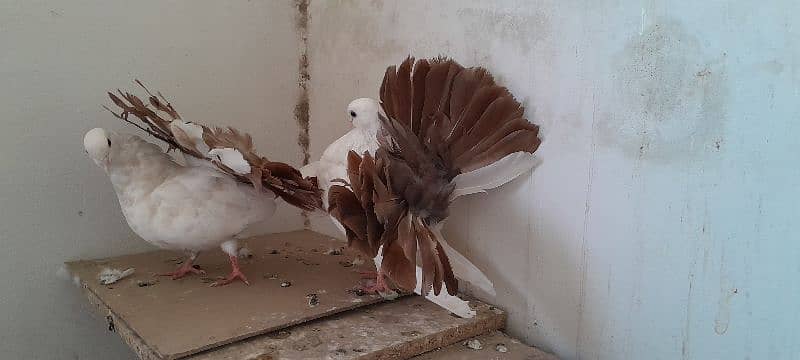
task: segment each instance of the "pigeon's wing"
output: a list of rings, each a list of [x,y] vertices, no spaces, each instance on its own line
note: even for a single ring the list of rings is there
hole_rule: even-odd
[[[302,177],[299,170],[285,163],[271,161],[257,153],[250,135],[231,128],[209,128],[200,124],[182,121],[180,116],[162,94],[154,95],[137,80],[138,84],[148,93],[147,102],[130,93],[117,90],[116,94],[109,92],[109,97],[120,110],[119,114],[107,108],[111,112],[120,119],[167,143],[169,149],[177,149],[189,156],[213,163],[219,170],[240,182],[252,184],[256,190],[267,189],[289,203],[307,211],[322,208],[321,192],[314,177]],[[132,120],[131,116],[138,120],[138,124]]]
[[[230,238],[242,232],[250,225],[268,219],[274,210],[274,199],[261,195],[250,186],[238,182],[226,175],[209,168],[192,168],[186,167],[161,180],[152,190],[146,200],[152,202],[153,206],[138,211],[152,211],[149,215],[153,220],[149,230],[159,232],[158,238],[174,243]]]
[[[374,185],[368,171],[359,171],[360,167],[374,168],[374,163],[372,158],[368,156],[362,160],[355,152],[351,152],[348,157],[348,175],[350,179],[349,189],[346,185],[331,185],[328,198],[329,204],[328,212],[343,225],[348,239],[348,245],[357,249],[370,257],[374,257],[377,253],[380,246],[379,241],[384,229],[380,224],[376,213],[373,195]]]
[[[373,179],[373,208],[361,207],[364,212],[375,212],[384,228],[380,241],[383,246],[382,269],[403,288],[412,290],[416,265],[421,267],[422,294],[432,291],[438,295],[443,283],[451,294],[457,293],[457,284],[448,256],[434,231],[436,225],[447,217],[450,201],[459,182],[454,180],[461,174],[478,171],[516,153],[532,154],[539,146],[538,127],[523,118],[523,109],[506,88],[497,85],[489,72],[482,68],[464,68],[453,60],[442,58],[429,60],[408,58],[398,67],[388,67],[379,93],[386,116],[378,115],[382,124],[381,145],[375,156],[375,166],[355,169],[362,178],[366,176]],[[521,174],[519,161],[511,161],[512,165],[497,164],[497,176],[483,172],[471,177],[463,177],[464,193],[497,186]],[[332,207],[336,206],[335,200],[329,197]]]

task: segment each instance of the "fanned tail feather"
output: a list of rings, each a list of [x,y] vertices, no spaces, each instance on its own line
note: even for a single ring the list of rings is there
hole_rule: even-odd
[[[413,290],[416,294],[424,296],[428,300],[448,311],[462,318],[471,318],[476,315],[476,311],[470,308],[468,302],[454,295],[449,294],[447,290],[438,294],[434,294],[433,292],[422,293],[422,268],[416,266],[417,287]]]
[[[538,161],[532,154],[525,152],[517,152],[508,155],[501,159],[487,166],[468,172],[457,175],[453,180],[455,187],[450,199],[453,200],[458,197],[478,193],[501,186],[513,180],[519,176],[526,173],[535,167]]]

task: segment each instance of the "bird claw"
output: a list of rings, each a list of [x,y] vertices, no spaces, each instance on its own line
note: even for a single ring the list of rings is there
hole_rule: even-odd
[[[213,282],[209,287],[217,287],[227,285],[233,282],[237,279],[241,280],[245,285],[249,286],[250,284],[249,282],[243,273],[237,269],[233,271],[226,277],[218,277],[218,281]]]
[[[367,285],[362,286],[358,287],[365,292],[369,293],[373,293],[381,295],[387,293],[391,293],[392,291],[389,287],[385,280],[383,276],[380,272],[363,271],[359,271],[363,279],[370,279]]]
[[[166,273],[159,273],[154,276],[170,276],[173,280],[177,280],[182,278],[189,274],[201,275],[205,275],[206,273],[204,270],[198,269],[190,265],[186,266],[187,263],[183,263],[185,264],[174,271]]]
[[[375,294],[377,294],[388,293],[392,291],[385,285],[374,284],[372,285],[361,286],[358,288],[366,293]]]
[[[369,279],[376,280],[378,276],[378,273],[374,271],[358,271],[358,273],[361,277],[363,279]]]

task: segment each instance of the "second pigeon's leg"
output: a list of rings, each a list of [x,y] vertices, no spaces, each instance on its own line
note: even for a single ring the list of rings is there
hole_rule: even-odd
[[[375,280],[377,277],[378,276],[378,272],[374,271],[358,271],[359,275],[360,274],[362,279],[370,279]]]
[[[185,260],[179,268],[172,272],[164,273],[157,274],[157,276],[171,276],[173,280],[179,279],[187,275],[187,274],[204,275],[205,271],[198,269],[193,267],[193,263],[196,259],[199,253],[190,253],[189,257]]]
[[[246,285],[250,285],[247,279],[240,269],[238,259],[238,246],[235,240],[224,242],[221,246],[224,252],[228,254],[231,264],[232,269],[230,274],[227,277],[221,278],[217,281],[211,284],[210,286],[215,287],[226,285],[231,283],[238,279],[245,283]]]
[[[380,269],[376,272],[360,272],[362,278],[369,279],[373,279],[373,284],[361,287],[366,292],[373,293],[387,293],[391,292],[391,290],[386,282],[385,277]]]

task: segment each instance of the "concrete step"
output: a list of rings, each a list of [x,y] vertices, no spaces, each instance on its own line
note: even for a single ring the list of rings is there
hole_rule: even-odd
[[[355,270],[368,270],[369,266],[353,265],[354,253],[338,250],[339,242],[332,242],[330,238],[310,231],[302,231],[266,236],[246,242],[252,256],[242,260],[244,273],[250,277],[251,286],[235,283],[222,288],[208,288],[209,278],[191,276],[181,280],[155,279],[153,274],[172,270],[180,260],[178,254],[162,251],[103,259],[71,262],[66,265],[104,320],[103,326],[117,333],[141,359],[262,359],[406,359],[438,349],[438,354],[445,355],[459,349],[464,340],[503,328],[507,317],[503,311],[480,301],[469,301],[478,314],[470,319],[459,318],[418,296],[408,296],[384,303],[379,297],[351,291],[360,278]],[[229,270],[224,256],[210,252],[200,256],[198,263],[211,276],[223,275]],[[113,284],[99,284],[98,274],[106,268],[122,270],[133,268],[135,273]],[[509,341],[512,349],[518,345]]]
[[[500,331],[495,331],[476,337],[414,357],[413,360],[558,360],[555,356],[542,351],[533,347],[528,346]]]

